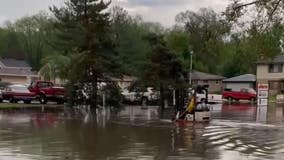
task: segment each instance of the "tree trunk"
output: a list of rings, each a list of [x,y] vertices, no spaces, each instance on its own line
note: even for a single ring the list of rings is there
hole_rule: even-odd
[[[93,109],[97,107],[97,90],[98,92],[97,83],[98,79],[96,75],[95,74],[91,77],[93,78],[92,83],[92,91],[91,96],[92,94],[91,99],[91,108]]]
[[[175,96],[176,102],[175,107],[178,112],[180,109],[180,101],[181,103],[180,98],[180,89],[176,89],[175,92]]]
[[[160,106],[162,110],[165,109],[165,105],[164,101],[165,99],[164,88],[161,84],[160,87]]]

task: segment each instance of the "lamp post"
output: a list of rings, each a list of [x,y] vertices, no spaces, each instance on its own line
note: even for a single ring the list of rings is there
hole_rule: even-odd
[[[192,75],[193,61],[192,62],[193,55],[193,51],[188,52],[190,53],[190,66],[189,79],[189,84],[191,88],[192,85]]]

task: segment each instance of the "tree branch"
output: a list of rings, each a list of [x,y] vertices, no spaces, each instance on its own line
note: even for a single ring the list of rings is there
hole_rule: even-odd
[[[232,9],[238,10],[236,9],[240,9],[244,7],[245,7],[259,3],[266,1],[268,0],[257,0],[249,3],[242,4],[235,7]],[[281,1],[282,0],[280,0],[280,1]]]
[[[274,7],[273,5],[273,9],[269,15],[269,19],[272,19],[272,17],[275,12],[280,4],[280,2],[283,0],[278,0],[275,5]]]

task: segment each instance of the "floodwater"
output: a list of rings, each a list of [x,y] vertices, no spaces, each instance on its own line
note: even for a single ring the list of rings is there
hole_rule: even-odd
[[[241,160],[284,159],[284,125],[283,106],[258,107],[247,104],[239,104],[235,105],[220,105],[212,106],[212,116],[213,120],[209,123],[181,124],[175,124],[170,121],[173,112],[169,109],[161,113],[157,107],[142,108],[138,106],[128,106],[120,111],[112,112],[109,110],[98,110],[96,115],[84,110],[74,111],[67,109],[58,110],[54,109],[44,110],[17,110],[0,111],[0,160],[114,160],[195,160]]]

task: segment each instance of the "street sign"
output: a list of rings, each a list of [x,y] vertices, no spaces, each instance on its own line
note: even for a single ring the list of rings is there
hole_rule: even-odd
[[[258,86],[258,95],[257,93],[258,101],[258,105],[264,105],[264,106],[268,105],[269,89],[269,84],[267,84],[259,83]]]

